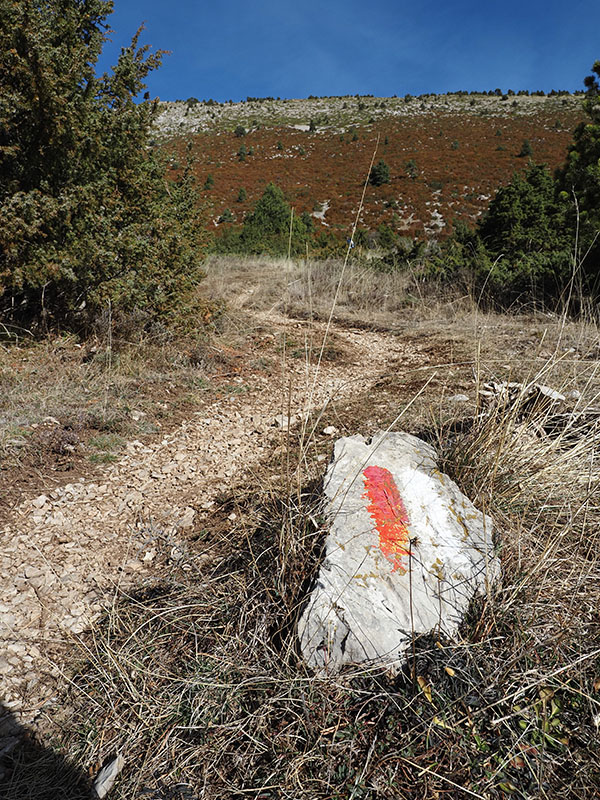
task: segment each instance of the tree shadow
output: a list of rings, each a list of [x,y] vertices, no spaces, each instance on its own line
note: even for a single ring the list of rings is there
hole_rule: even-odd
[[[0,703],[0,800],[89,800],[92,795],[91,781],[79,768],[70,763],[65,757],[49,748],[39,744],[30,731],[19,723],[11,712]]]

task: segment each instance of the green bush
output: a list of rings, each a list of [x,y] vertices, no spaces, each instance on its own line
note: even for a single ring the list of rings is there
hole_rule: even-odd
[[[557,199],[553,177],[544,165],[533,165],[523,174],[515,174],[509,184],[499,189],[476,229],[470,229],[463,223],[455,224],[453,236],[442,246],[442,252],[432,265],[433,274],[455,280],[458,272],[479,298],[485,299],[487,304],[505,306],[515,301],[526,302],[532,300],[553,304],[559,296],[569,277],[571,266],[571,237],[564,223],[564,208]]]
[[[415,160],[411,159],[405,164],[405,169],[407,174],[412,180],[416,180],[419,174],[419,170]]]
[[[533,154],[533,150],[531,144],[528,139],[525,139],[522,144],[520,152],[518,153],[518,157],[531,157]]]
[[[218,239],[214,247],[220,252],[233,252],[253,254],[287,255],[290,237],[290,222],[292,222],[291,253],[296,254],[305,252],[306,242],[311,238],[313,226],[312,219],[308,213],[292,217],[292,209],[286,201],[282,190],[270,182],[253,210],[246,218],[241,230],[233,230]]]
[[[219,224],[226,223],[232,223],[235,219],[231,209],[226,208],[223,212],[218,219]]]
[[[586,290],[596,298],[600,295],[600,61],[596,61],[592,68],[593,74],[585,78],[586,96],[583,106],[588,118],[575,129],[573,141],[568,150],[566,162],[557,175],[557,190],[564,207],[569,228],[578,232],[578,255]]]
[[[376,187],[390,182],[390,171],[388,166],[384,160],[380,159],[372,168],[369,177],[369,182]]]
[[[161,64],[162,51],[149,55],[147,46],[139,46],[139,29],[111,72],[97,78],[94,68],[106,38],[106,21],[113,3],[103,0],[48,0],[44,3],[27,0],[0,3],[0,313],[5,320],[83,325],[109,303],[124,310],[140,307],[162,318],[170,316],[178,305],[187,302],[202,277],[201,248],[204,237],[196,209],[196,195],[189,165],[175,182],[165,178],[166,165],[149,147],[150,131],[158,105],[149,101],[133,102],[149,72]]]
[[[509,184],[499,189],[475,231],[458,224],[452,237],[443,244],[441,255],[432,262],[429,270],[453,280],[462,275],[476,292],[494,304],[505,305],[516,301],[525,302],[535,301],[576,312],[587,298],[597,305],[600,294],[600,61],[596,61],[585,83],[587,89],[584,109],[590,119],[578,125],[564,165],[553,177],[545,166],[532,164],[525,173],[515,174]],[[519,156],[531,155],[531,144],[525,139]]]

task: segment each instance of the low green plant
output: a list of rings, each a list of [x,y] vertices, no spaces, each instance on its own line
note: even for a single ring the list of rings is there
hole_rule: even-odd
[[[372,168],[369,177],[369,183],[374,186],[379,186],[390,182],[390,169],[386,162],[381,158]]]
[[[517,156],[521,158],[530,157],[533,155],[533,149],[529,140],[525,139],[522,144],[521,148]]]
[[[419,174],[419,170],[417,164],[415,160],[411,158],[410,160],[406,162],[405,169],[407,174],[412,180],[416,180]]]

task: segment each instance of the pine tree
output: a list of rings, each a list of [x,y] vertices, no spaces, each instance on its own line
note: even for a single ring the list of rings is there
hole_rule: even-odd
[[[145,100],[137,105],[133,100],[144,88],[146,75],[161,64],[163,52],[149,53],[149,46],[139,46],[140,29],[123,51],[113,72],[97,77],[95,67],[104,42],[112,3],[105,0],[14,0],[0,3],[0,311],[31,320],[42,317],[80,325],[108,303],[126,309],[141,307],[160,316],[168,316],[184,294],[189,294],[202,277],[200,247],[203,235],[196,213],[194,187],[189,168],[177,182],[165,182],[165,166],[150,149],[150,129],[157,112],[156,104]]]
[[[588,118],[575,129],[573,141],[569,148],[565,165],[557,174],[558,189],[572,228],[578,230],[579,258],[587,284],[587,290],[598,296],[600,292],[600,61],[596,61],[592,68],[592,74],[583,81],[586,88],[586,98],[583,105]]]
[[[286,200],[282,190],[274,184],[270,183],[257,203],[252,213],[247,216],[240,236],[239,247],[242,252],[255,253],[285,254],[288,250],[290,223],[292,223],[292,252],[303,252],[306,240],[312,232],[312,220],[309,215],[303,215],[299,218],[292,215],[292,210]]]
[[[375,186],[379,186],[390,182],[390,171],[386,162],[382,158],[372,167],[369,179],[370,183]]]

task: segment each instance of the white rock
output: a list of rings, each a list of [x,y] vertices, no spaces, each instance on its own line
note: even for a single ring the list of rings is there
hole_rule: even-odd
[[[290,416],[282,414],[275,417],[273,421],[273,425],[286,430],[296,425],[298,421],[298,417],[295,415]]]
[[[44,508],[48,504],[48,500],[47,496],[42,494],[33,500],[32,504],[35,508],[40,509]]]
[[[331,522],[323,562],[315,586],[297,627],[303,655],[309,666],[334,673],[345,663],[382,665],[396,671],[405,660],[404,653],[413,635],[437,630],[448,636],[454,635],[474,595],[485,591],[499,575],[499,563],[492,548],[492,521],[480,513],[449,478],[438,471],[434,448],[409,434],[379,432],[370,443],[360,436],[338,439],[325,482],[326,512]]]
[[[467,402],[469,401],[469,397],[467,395],[463,394],[457,394],[448,398],[448,402],[455,403],[460,403]]]
[[[113,786],[118,775],[123,769],[125,762],[124,757],[119,753],[115,759],[114,759],[101,769],[93,785],[93,789],[96,797],[100,800],[106,796]]]
[[[322,430],[323,435],[329,436],[333,436],[337,434],[338,430],[335,426],[331,425],[326,427]]]
[[[182,516],[178,522],[178,526],[181,528],[188,528],[192,526],[194,522],[195,515],[196,513],[194,509],[190,507],[185,507],[184,511]]]

